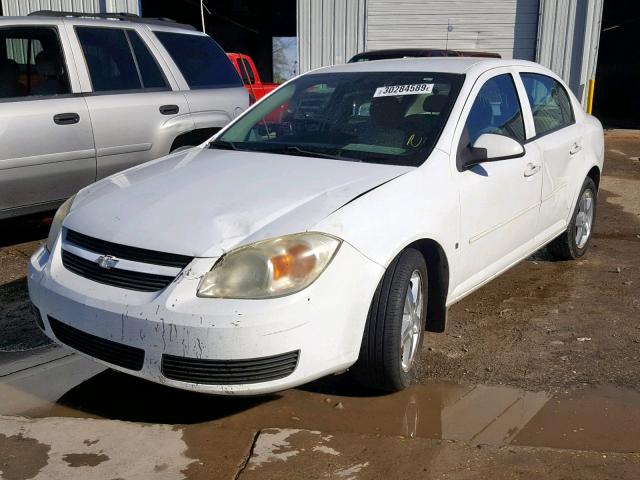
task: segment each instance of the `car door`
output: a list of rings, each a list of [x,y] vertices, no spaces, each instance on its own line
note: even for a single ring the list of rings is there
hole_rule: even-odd
[[[549,240],[565,229],[569,215],[574,205],[572,175],[582,158],[583,137],[580,127],[576,122],[571,100],[564,86],[557,80],[546,75],[533,72],[519,72],[521,77],[532,114],[535,136],[529,141],[529,145],[537,147],[542,154],[542,190],[539,229],[541,241]]]
[[[541,159],[538,150],[526,148],[523,156],[496,161],[482,163],[465,170],[460,165],[460,158],[481,134],[490,133],[507,136],[521,142],[525,142],[530,125],[521,106],[521,92],[510,69],[495,69],[480,77],[474,86],[462,114],[461,121],[456,130],[457,154],[454,175],[460,192],[461,220],[461,247],[463,259],[463,278],[468,279],[458,287],[457,296],[476,287],[530,252],[535,239],[541,192]]]
[[[97,155],[97,177],[101,178],[130,167],[168,154],[173,141],[178,135],[194,128],[193,120],[184,121],[181,117],[190,113],[185,96],[178,89],[174,79],[165,72],[152,53],[147,43],[135,28],[77,25],[69,25],[69,35],[73,37],[78,52],[80,77],[84,90],[88,92],[86,98],[92,121]]]
[[[70,73],[68,62],[69,53],[63,46],[58,25],[29,25],[23,24],[0,28],[0,218],[51,208],[95,180],[96,170],[95,152],[90,119],[84,98],[73,95],[80,87]]]

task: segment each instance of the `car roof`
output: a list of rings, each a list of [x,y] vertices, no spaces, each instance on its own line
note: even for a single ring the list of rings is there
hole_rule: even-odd
[[[314,73],[349,72],[398,72],[407,71],[464,74],[479,74],[490,69],[504,67],[530,67],[542,68],[539,64],[529,61],[510,59],[502,59],[478,57],[428,57],[424,58],[403,58],[351,63],[320,68],[313,71]]]
[[[364,59],[370,61],[396,58],[411,57],[473,57],[502,58],[499,54],[490,52],[480,51],[456,50],[447,49],[417,48],[403,48],[385,49],[364,51],[354,55],[348,62],[362,61]]]

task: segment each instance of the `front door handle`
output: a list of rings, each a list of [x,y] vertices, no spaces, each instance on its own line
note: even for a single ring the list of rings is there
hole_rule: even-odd
[[[53,119],[56,124],[61,125],[70,125],[79,123],[81,117],[76,113],[62,113],[54,116]]]
[[[529,163],[524,173],[524,177],[529,177],[539,172],[541,168],[541,166],[537,164]]]
[[[159,110],[161,114],[166,115],[174,115],[179,113],[179,106],[177,105],[162,105]]]
[[[578,153],[582,150],[582,145],[577,142],[575,142],[572,146],[569,153],[571,154],[569,155],[574,155]]]

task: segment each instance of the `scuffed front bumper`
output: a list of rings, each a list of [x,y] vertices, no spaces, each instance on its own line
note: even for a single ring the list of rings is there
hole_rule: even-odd
[[[30,296],[42,319],[45,333],[56,342],[64,344],[53,332],[50,317],[83,333],[121,345],[144,350],[144,358],[140,370],[125,368],[103,360],[97,360],[115,369],[159,383],[184,389],[223,394],[262,394],[290,388],[347,368],[357,360],[364,326],[371,299],[383,269],[345,242],[323,274],[310,286],[297,294],[269,300],[242,300],[197,298],[196,291],[202,274],[210,269],[216,259],[196,258],[174,282],[160,292],[138,292],[100,284],[70,272],[62,265],[60,240],[51,255],[42,247],[31,258],[28,275]],[[219,367],[220,363],[206,360],[227,362],[257,360],[290,354],[299,351],[293,372],[282,378],[248,383],[217,383],[175,380],[163,374],[162,359],[193,359],[205,362],[187,362],[196,368]],[[83,342],[88,338],[80,336],[78,341]]]

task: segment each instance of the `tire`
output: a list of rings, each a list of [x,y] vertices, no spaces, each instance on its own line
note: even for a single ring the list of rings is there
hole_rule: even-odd
[[[550,243],[547,248],[552,257],[558,260],[574,260],[583,256],[588,249],[596,219],[597,197],[597,188],[593,180],[588,176],[583,184],[570,222],[565,232]],[[590,213],[585,202],[590,202]],[[586,219],[588,223],[587,231],[585,234]],[[580,235],[580,241],[577,239]]]
[[[356,381],[366,387],[389,392],[398,391],[408,387],[414,374],[416,359],[420,351],[424,336],[427,307],[428,280],[426,264],[424,258],[420,252],[409,247],[401,252],[389,266],[375,292],[367,318],[358,360],[352,369]],[[406,316],[407,321],[403,324],[405,301],[408,297],[410,287],[414,289],[413,297],[419,294],[418,304],[422,298],[418,314]],[[405,333],[411,331],[410,340],[404,345],[411,345],[408,349],[400,345],[404,326]],[[419,277],[420,285],[416,286]]]

